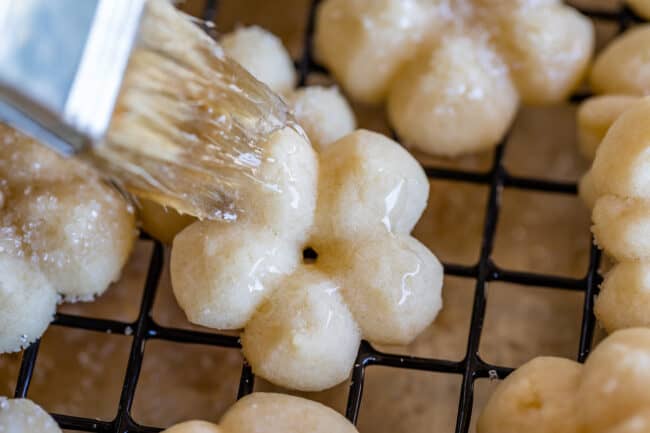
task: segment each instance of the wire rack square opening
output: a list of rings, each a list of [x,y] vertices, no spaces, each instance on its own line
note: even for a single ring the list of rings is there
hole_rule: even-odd
[[[432,166],[424,166],[428,178],[482,185],[488,190],[478,261],[474,264],[445,263],[445,275],[471,279],[475,287],[465,354],[461,360],[440,359],[381,352],[366,341],[362,342],[352,371],[345,414],[348,419],[356,423],[362,404],[365,370],[372,365],[456,375],[461,379],[455,433],[469,432],[474,396],[474,386],[477,379],[503,379],[512,371],[511,367],[487,363],[479,355],[479,348],[486,309],[486,290],[488,283],[497,281],[522,285],[581,292],[584,298],[580,328],[580,336],[575,358],[581,362],[585,360],[591,348],[595,324],[593,301],[601,281],[597,272],[601,255],[590,240],[589,264],[582,277],[575,278],[506,269],[496,265],[492,259],[502,193],[505,187],[556,194],[577,195],[577,185],[572,182],[557,181],[510,174],[504,164],[504,153],[508,139],[507,135],[494,150],[491,166],[487,171],[471,171]],[[153,318],[153,306],[164,263],[164,246],[142,233],[141,238],[153,243],[137,319],[131,322],[58,313],[52,325],[89,331],[127,335],[132,339],[115,417],[109,421],[72,415],[52,414],[61,427],[68,430],[103,433],[141,433],[160,432],[164,427],[139,425],[132,416],[132,408],[145,353],[146,342],[152,340],[213,346],[236,350],[241,347],[237,336],[178,328],[159,324]],[[313,55],[313,40],[316,9],[320,0],[312,0],[309,7],[301,56],[296,63],[300,86],[306,85],[308,77],[314,73],[327,74],[326,70],[315,62]],[[36,368],[40,342],[37,341],[24,351],[16,383],[15,397],[27,397],[30,383]],[[642,20],[627,7],[621,6],[617,11],[605,11],[577,8],[584,14],[595,20],[610,22],[616,25],[619,33]],[[255,378],[249,365],[243,361],[237,393],[238,398],[253,392]],[[219,8],[219,0],[206,0],[202,19],[213,21]],[[589,96],[585,93],[572,95],[571,102],[578,102]]]

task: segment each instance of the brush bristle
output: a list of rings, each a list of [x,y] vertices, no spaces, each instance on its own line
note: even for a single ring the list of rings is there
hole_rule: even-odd
[[[246,207],[241,204],[241,191],[255,186],[257,168],[264,156],[262,143],[269,134],[286,126],[290,121],[288,111],[282,100],[233,61],[226,58],[220,46],[197,26],[192,18],[180,12],[165,0],[149,0],[142,24],[139,43],[133,51],[106,141],[92,150],[91,158],[132,193],[202,219],[234,219]]]

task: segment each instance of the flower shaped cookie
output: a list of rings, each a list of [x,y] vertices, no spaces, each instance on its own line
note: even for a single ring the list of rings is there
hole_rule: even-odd
[[[597,57],[589,77],[591,87],[598,96],[590,98],[583,102],[578,111],[578,142],[581,153],[591,161],[594,157],[597,148],[609,128],[618,116],[642,96],[650,94],[650,25],[641,25],[626,32],[612,41]]]
[[[254,393],[241,399],[232,406],[221,419],[219,425],[201,421],[188,421],[167,429],[162,433],[331,433],[358,433],[357,429],[343,416],[322,404],[305,399],[282,394],[266,393]]]
[[[493,147],[500,140],[511,123],[519,101],[529,104],[555,103],[563,99],[579,84],[592,52],[594,35],[591,22],[571,8],[555,0],[324,0],[318,11],[315,41],[317,57],[333,74],[353,99],[368,103],[378,103],[386,99],[391,123],[406,143],[425,152],[443,155],[456,155]]]
[[[226,54],[246,68],[250,73],[283,97],[291,109],[296,120],[305,131],[315,149],[320,150],[356,129],[356,121],[352,109],[336,87],[310,86],[295,89],[296,75],[290,54],[275,35],[257,26],[239,28],[223,36],[220,41]],[[139,215],[143,228],[155,238],[170,244],[177,233],[197,219],[190,216],[178,214],[174,209],[166,209],[150,200],[140,199]]]
[[[352,109],[336,87],[310,86],[294,89],[297,80],[291,56],[278,37],[256,25],[249,27],[241,27],[223,36],[220,41],[227,56],[241,64],[256,78],[267,85],[273,91],[283,96],[298,122],[307,134],[313,146],[319,150],[356,129],[356,123]]]
[[[31,401],[26,399],[8,399],[4,397],[0,397],[0,432],[7,433],[62,433],[56,422],[50,416],[47,412]]]
[[[64,159],[32,140],[0,124],[0,353],[18,351],[42,335],[54,315],[60,295],[67,301],[89,300],[100,294],[114,281],[118,279],[131,250],[136,233],[132,211],[120,195],[78,162]]]
[[[584,365],[565,359],[549,357],[536,358],[520,367],[500,384],[486,405],[479,419],[477,433],[645,433],[650,431],[650,373],[647,366],[650,355],[650,330],[642,327],[615,332],[596,347]]]
[[[425,208],[428,195],[428,181],[421,167],[401,146],[379,134],[359,130],[330,145],[319,154],[320,167],[308,142],[293,131],[280,131],[267,145],[273,159],[283,161],[283,170],[275,170],[276,164],[260,166],[260,175],[273,185],[265,196],[249,198],[259,209],[246,220],[233,224],[198,222],[181,232],[174,240],[171,262],[172,284],[176,298],[191,322],[219,329],[244,329],[241,339],[244,354],[257,374],[279,385],[302,390],[322,390],[343,381],[349,374],[362,336],[376,343],[406,344],[430,324],[441,307],[442,267],[433,254],[409,234]],[[309,246],[318,254],[315,260],[302,260],[302,251]]]
[[[647,157],[650,147],[650,97],[645,97],[636,102],[615,121],[597,150],[591,170],[583,179],[581,193],[586,202],[593,203],[592,219],[593,223],[592,229],[597,244],[618,263],[607,273],[595,305],[595,313],[607,331],[636,326],[650,326],[650,164]]]

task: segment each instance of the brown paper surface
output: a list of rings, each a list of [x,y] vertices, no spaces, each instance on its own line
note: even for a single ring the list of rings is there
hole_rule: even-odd
[[[242,358],[237,350],[157,341],[148,341],[132,414],[138,423],[163,427],[192,417],[215,421],[235,401]],[[104,334],[51,326],[43,339],[29,396],[52,412],[109,420],[115,416],[131,342],[130,336]],[[506,269],[579,277],[586,273],[590,241],[588,212],[576,196],[505,189],[492,259]],[[581,293],[496,283],[489,286],[487,314],[480,349],[481,356],[488,362],[515,367],[537,355],[576,357],[583,297]],[[363,433],[428,432],[453,432],[462,377],[458,375],[419,372],[371,366],[367,371],[358,429]],[[575,182],[587,167],[575,147],[574,107],[565,106],[521,110],[505,155],[505,164],[511,174]],[[427,209],[414,232],[444,262],[474,264],[478,260],[488,187],[433,180]],[[381,348],[394,352],[456,360],[464,357],[475,281],[470,279],[447,277],[444,288],[444,308],[432,326],[407,348]],[[296,58],[300,54],[308,0],[222,0],[216,30],[227,31],[238,25],[259,24],[280,36]],[[136,318],[151,246],[145,241],[140,243],[121,280],[95,303],[60,306],[60,312],[129,321]],[[161,324],[191,328],[173,299],[166,268],[157,296],[153,317]],[[13,395],[21,355],[0,355],[0,395]],[[343,411],[347,399],[347,382],[327,392],[304,395]],[[361,126],[386,132],[382,109],[355,106]],[[433,161],[441,165],[471,169],[490,167],[491,154],[466,157],[456,161]],[[482,379],[476,383],[474,421],[495,383]],[[256,390],[276,389],[258,379]],[[187,4],[189,11],[199,11],[197,4]],[[606,36],[611,29],[604,28],[599,33]],[[599,0],[599,6],[612,2]]]

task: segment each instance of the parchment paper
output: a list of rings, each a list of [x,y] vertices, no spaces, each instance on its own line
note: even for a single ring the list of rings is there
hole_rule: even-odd
[[[235,399],[242,359],[237,350],[151,341],[147,345],[133,412],[136,422],[163,427],[192,417],[215,421]],[[128,336],[109,335],[52,326],[43,339],[29,396],[50,411],[109,420],[115,415],[131,341]],[[589,214],[576,196],[505,189],[493,257],[498,265],[510,269],[577,277],[586,273],[589,244]],[[539,354],[576,357],[583,294],[497,283],[488,286],[488,306],[480,353],[486,361],[514,367]],[[363,433],[430,432],[441,433],[454,431],[461,376],[369,367],[367,373],[358,429]],[[587,167],[575,149],[574,108],[563,106],[551,108],[522,109],[504,158],[508,169],[514,174],[575,182]],[[428,207],[414,233],[445,262],[473,264],[478,258],[488,188],[454,182],[432,181]],[[464,357],[475,280],[447,277],[444,289],[444,308],[432,326],[407,348],[381,348],[390,351],[456,360]],[[307,11],[308,0],[222,0],[217,29],[224,32],[238,25],[258,24],[279,35],[295,56],[299,56]],[[138,245],[122,280],[95,303],[62,306],[61,312],[133,321],[137,314],[150,246],[144,241]],[[159,289],[153,317],[162,324],[190,327],[172,298],[167,269]],[[0,357],[0,395],[13,395],[20,355],[4,355]],[[305,395],[343,411],[347,400],[347,383],[325,392]],[[361,126],[386,132],[382,109],[355,106]],[[443,165],[473,169],[489,167],[491,154],[435,162]],[[495,384],[483,379],[476,384],[474,420]],[[277,389],[258,379],[256,390]],[[188,11],[200,11],[200,4],[187,4]],[[612,3],[600,0],[599,6]],[[610,29],[600,29],[605,36]]]

